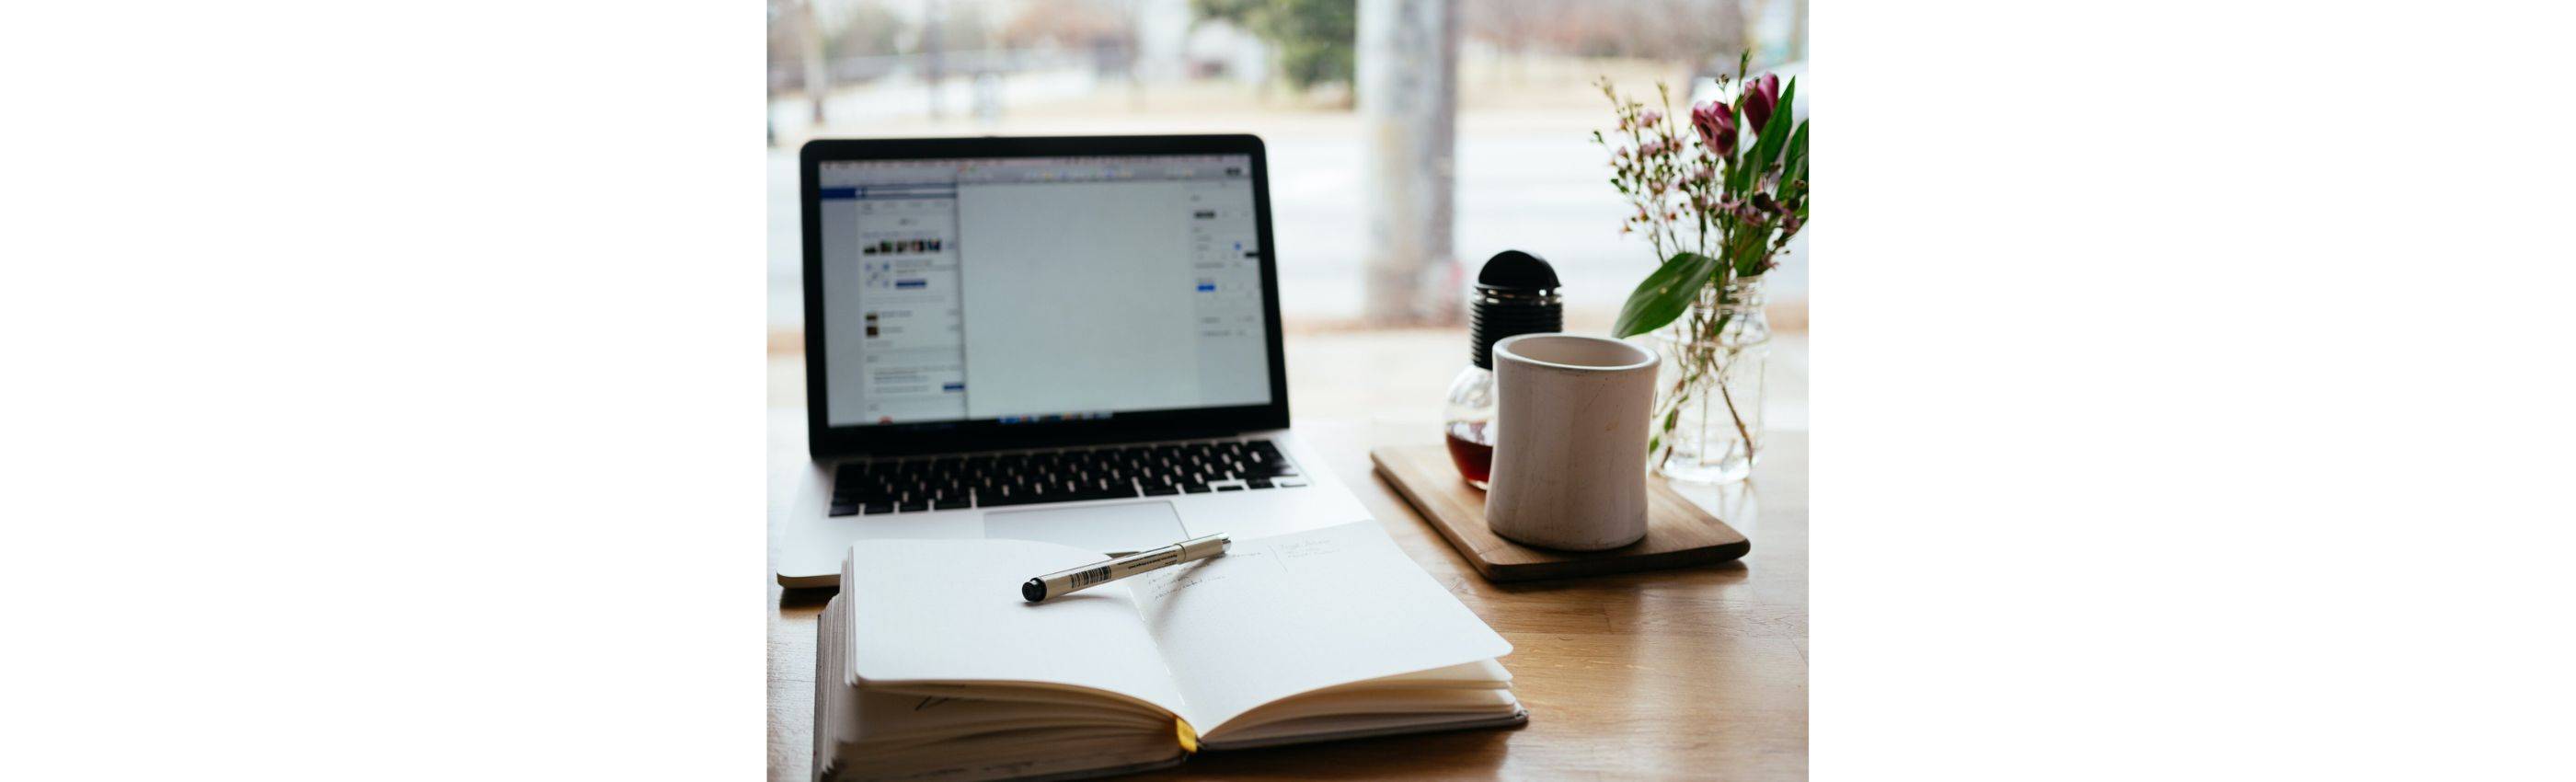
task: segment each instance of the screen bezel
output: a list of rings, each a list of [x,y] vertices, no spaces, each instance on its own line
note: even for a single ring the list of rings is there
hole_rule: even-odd
[[[1278,296],[1277,267],[1268,193],[1265,146],[1256,135],[1013,137],[813,140],[801,147],[799,166],[802,221],[804,331],[809,451],[817,460],[864,454],[966,451],[1217,435],[1288,427],[1289,413]],[[821,328],[823,307],[819,164],[824,162],[978,158],[1236,154],[1249,156],[1253,187],[1271,402],[1258,405],[1118,412],[1105,419],[1005,424],[994,420],[831,426],[828,422],[829,379],[824,367],[826,336]]]

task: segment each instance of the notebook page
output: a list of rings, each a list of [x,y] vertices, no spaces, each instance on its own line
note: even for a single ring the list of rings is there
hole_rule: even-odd
[[[1290,534],[1234,541],[1227,555],[1128,578],[1152,639],[1158,644],[1191,710],[1180,714],[1205,736],[1250,709],[1282,698],[1332,686],[1488,660],[1508,654],[1512,647],[1407,557],[1373,520]]]
[[[854,677],[878,685],[912,682],[1027,682],[1084,687],[1123,694],[1177,714],[1184,702],[1152,639],[1143,631],[1132,595],[1116,583],[1030,605],[1019,594],[1019,585],[1029,578],[1101,561],[1101,554],[1056,544],[1017,540],[899,540],[866,540],[852,546],[839,599],[846,605],[848,667]]]

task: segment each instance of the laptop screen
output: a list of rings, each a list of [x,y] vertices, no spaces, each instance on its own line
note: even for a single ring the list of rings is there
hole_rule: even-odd
[[[1131,412],[1262,405],[1272,402],[1253,174],[1248,154],[825,161],[817,165],[827,422],[832,427],[980,421],[1008,424],[1096,420]]]

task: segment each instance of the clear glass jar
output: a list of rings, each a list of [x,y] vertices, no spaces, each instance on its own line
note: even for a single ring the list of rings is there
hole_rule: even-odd
[[[1651,449],[1657,453],[1657,470],[1671,480],[1695,483],[1730,483],[1745,480],[1761,454],[1763,396],[1771,329],[1763,310],[1766,300],[1762,277],[1732,279],[1723,286],[1710,286],[1684,315],[1649,337],[1663,359]]]
[[[1495,433],[1493,422],[1496,411],[1495,378],[1492,370],[1471,365],[1456,376],[1449,388],[1443,420],[1446,445],[1463,478],[1477,489],[1488,489]]]

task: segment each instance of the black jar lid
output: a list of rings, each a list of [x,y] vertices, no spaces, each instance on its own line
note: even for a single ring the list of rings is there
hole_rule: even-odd
[[[1476,284],[1477,293],[1471,309],[1471,338],[1474,347],[1473,364],[1480,368],[1491,369],[1491,350],[1493,343],[1518,334],[1562,332],[1561,285],[1551,266],[1542,258],[1522,251],[1506,250],[1491,257],[1480,270]]]
[[[1561,286],[1551,265],[1542,258],[1519,250],[1506,250],[1491,257],[1481,269],[1475,286],[1482,291],[1517,292],[1552,292]]]

